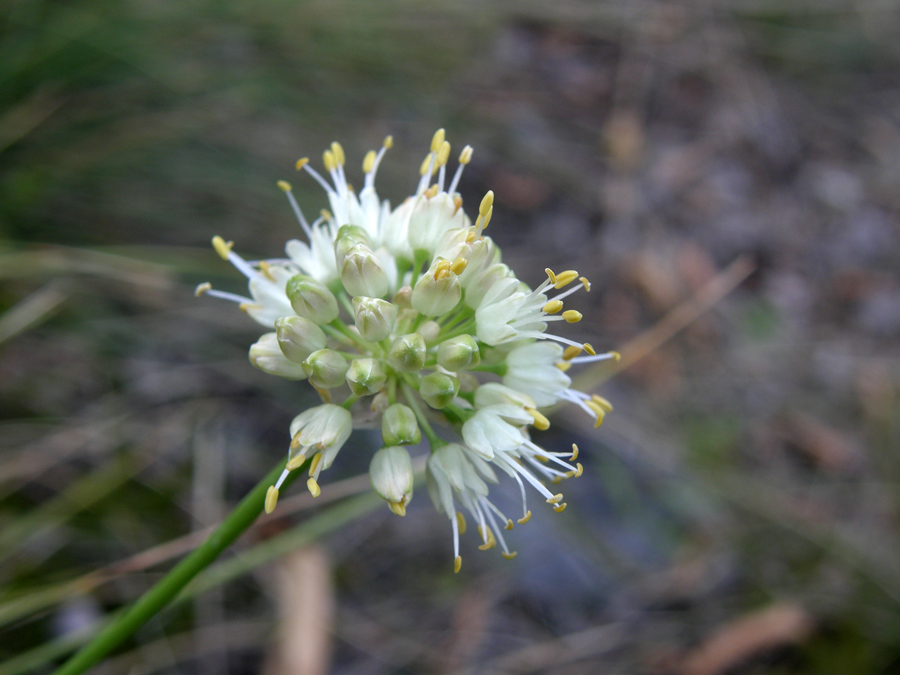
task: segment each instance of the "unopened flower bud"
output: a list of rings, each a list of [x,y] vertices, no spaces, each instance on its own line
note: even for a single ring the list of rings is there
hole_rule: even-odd
[[[399,308],[384,299],[358,296],[353,298],[352,302],[355,316],[355,324],[361,336],[369,342],[377,342],[388,337],[393,329]]]
[[[423,377],[420,381],[420,385],[419,392],[423,400],[431,407],[437,409],[444,408],[452,402],[458,393],[460,384],[458,379],[445,373],[436,372]]]
[[[386,381],[386,374],[377,360],[370,358],[352,360],[346,374],[346,380],[352,392],[359,396],[374,394],[381,390]]]
[[[326,337],[323,331],[313,322],[300,316],[280,317],[275,323],[277,341],[284,356],[296,363],[302,363],[313,352],[326,347]]]
[[[414,372],[420,370],[424,367],[426,352],[426,346],[424,338],[418,333],[412,333],[396,337],[389,352],[388,358],[392,366],[401,372]]]
[[[440,334],[441,328],[439,324],[436,321],[430,320],[419,325],[417,332],[421,333],[427,344],[436,342]]]
[[[315,386],[326,389],[340,386],[344,381],[349,365],[345,357],[335,350],[327,349],[321,349],[312,353],[303,364],[303,368],[309,377],[310,382]]]
[[[281,351],[275,332],[262,335],[258,341],[250,347],[249,354],[250,362],[256,367],[266,373],[279,376],[287,379],[298,380],[306,379],[307,375],[301,365],[288,360]]]
[[[450,311],[458,304],[461,297],[461,288],[457,275],[450,270],[451,263],[441,258],[436,258],[432,265],[417,281],[413,290],[411,301],[413,308],[427,316],[439,316]]]
[[[393,303],[402,309],[411,309],[412,305],[411,304],[412,290],[411,286],[402,286],[393,297]]]
[[[387,408],[382,417],[382,437],[386,445],[415,445],[421,442],[421,433],[414,413],[407,405],[396,403]]]
[[[477,342],[473,336],[465,334],[447,340],[441,343],[438,348],[437,359],[438,363],[444,368],[451,371],[467,370],[476,366],[480,363],[480,354]]]
[[[359,244],[369,247],[370,243],[369,239],[364,229],[358,226],[348,225],[344,225],[339,230],[335,242],[335,261],[339,269],[343,265],[344,259],[353,247]]]
[[[387,293],[388,287],[388,279],[378,259],[368,246],[361,244],[355,244],[345,255],[340,270],[341,281],[348,294],[352,296],[359,296],[380,297]]]
[[[320,325],[329,323],[338,317],[339,311],[336,299],[329,289],[324,285],[311,277],[303,275],[296,275],[287,282],[286,293],[295,312],[300,316],[308,319],[314,323]]]
[[[406,512],[406,505],[411,501],[413,490],[413,472],[409,452],[404,448],[395,446],[382,448],[374,454],[370,466],[370,478],[374,491],[380,496],[387,501],[390,508],[397,515],[404,516]]]

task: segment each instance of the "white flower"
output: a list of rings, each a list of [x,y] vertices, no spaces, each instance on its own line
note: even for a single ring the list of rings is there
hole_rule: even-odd
[[[484,232],[492,220],[494,195],[489,191],[480,202],[474,224],[466,214],[457,186],[473,150],[465,146],[452,176],[447,174],[451,148],[441,129],[434,135],[413,194],[394,209],[375,192],[376,172],[392,140],[364,156],[362,189],[357,196],[347,180],[344,149],[335,142],[323,153],[324,174],[317,172],[304,157],[296,165],[324,189],[329,206],[310,224],[286,182],[280,183],[307,241],[290,240],[285,247],[288,259],[248,262],[220,237],[213,238],[214,249],[248,278],[249,298],[199,285],[196,292],[235,302],[268,331],[250,348],[250,360],[261,370],[290,379],[308,379],[325,403],[299,414],[291,424],[291,440],[285,470],[266,496],[266,511],[274,510],[284,479],[302,467],[309,469],[308,490],[318,497],[320,472],[330,467],[352,431],[355,415],[363,426],[381,423],[384,447],[374,454],[370,468],[373,487],[400,516],[412,496],[412,474],[408,451],[426,437],[431,451],[426,472],[429,492],[437,509],[451,520],[456,571],[460,567],[459,540],[466,522],[456,503],[475,520],[484,550],[499,544],[505,557],[513,557],[502,535],[514,525],[487,497],[499,469],[520,487],[523,524],[529,520],[525,485],[532,487],[558,512],[565,508],[562,494],[553,494],[544,484],[582,475],[575,446],[571,452],[547,451],[532,440],[532,432],[546,430],[550,423],[540,409],[566,400],[590,413],[597,426],[613,408],[603,397],[574,390],[565,372],[570,366],[616,357],[616,353],[596,354],[590,345],[547,331],[553,322],[577,323],[582,313],[564,307],[563,300],[591,284],[572,269],[558,274],[546,269],[547,279],[532,291],[501,261],[501,251]],[[437,419],[445,425],[440,435],[431,424]],[[447,434],[462,442],[447,443]]]

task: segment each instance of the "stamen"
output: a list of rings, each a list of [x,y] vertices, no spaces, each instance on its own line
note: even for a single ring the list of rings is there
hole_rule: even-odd
[[[388,502],[388,505],[391,511],[398,516],[405,517],[406,513],[406,508],[404,503],[398,502]]]
[[[525,524],[529,522],[532,516],[532,513],[529,509],[522,518],[518,519],[517,523],[521,524]]]
[[[456,511],[456,517],[460,534],[465,534],[467,529],[467,525],[466,520],[463,513],[459,511]]]
[[[514,525],[512,519],[507,519],[507,523],[505,527],[506,530],[511,531],[514,527]]]
[[[450,266],[450,271],[457,275],[461,274],[467,267],[468,261],[466,258],[460,256],[456,258],[454,262]]]
[[[236,303],[241,307],[245,306],[249,307],[253,306],[253,301],[249,298],[232,293],[217,290],[211,288],[203,290],[202,294]],[[201,290],[199,286],[197,290]],[[205,284],[200,285],[205,287]]]
[[[602,408],[608,413],[613,411],[613,406],[608,400],[601,396],[595,394],[591,396],[591,400],[593,401]]]
[[[217,235],[212,238],[212,244],[217,253],[223,258],[221,259],[228,261],[231,254],[231,250],[234,245],[233,241],[229,242],[225,242],[221,236]]]
[[[553,285],[557,289],[561,289],[573,281],[578,278],[578,272],[574,270],[567,270],[555,276],[556,280]]]
[[[531,408],[526,408],[526,410],[532,417],[534,421],[533,426],[539,430],[547,430],[550,426],[550,422],[545,416],[535,409]]]
[[[542,311],[548,314],[554,314],[563,309],[564,303],[559,300],[550,300],[543,306]]]
[[[309,157],[304,157],[299,159],[298,159],[295,165],[295,170],[299,171],[305,167],[309,162]]]
[[[589,292],[591,287],[591,283],[587,278],[582,276],[583,277],[579,277],[579,280],[582,284],[587,292]]]
[[[461,556],[457,555],[454,560],[454,573],[458,573],[460,570],[462,561]]]
[[[391,135],[387,135],[389,136],[386,136],[383,142],[383,148],[385,149],[389,149],[393,147],[393,136]]]
[[[569,346],[564,350],[563,354],[563,358],[565,361],[569,361],[579,355],[584,349],[580,346]]]
[[[198,285],[195,289],[195,297],[199,297],[213,288],[210,282],[205,282]]]
[[[423,193],[426,199],[432,199],[438,194],[439,190],[439,186],[436,184],[430,187]]]
[[[317,482],[314,478],[309,478],[307,482],[307,487],[313,498],[317,498],[321,493],[321,489]]]
[[[273,485],[268,488],[268,490],[265,499],[265,513],[270,514],[275,510],[279,495],[279,490]]]
[[[572,364],[573,363],[569,362],[562,361],[555,364],[558,369],[565,373],[571,368]]]
[[[546,498],[546,503],[551,504],[556,504],[560,503],[563,498],[563,494],[559,493],[547,499]]]
[[[288,460],[285,467],[288,472],[293,471],[299,468],[306,461],[306,457],[305,453],[301,453]]]
[[[589,355],[594,356],[597,354],[594,348],[588,343],[584,343],[583,346],[584,350],[588,352]]]
[[[289,474],[289,471],[285,468],[280,475],[279,478],[276,482],[275,486],[274,486],[276,490],[279,490]]]
[[[329,173],[335,170],[337,164],[335,156],[332,150],[328,149],[323,152],[323,163],[326,169]]]
[[[579,449],[577,445],[578,444],[573,443],[572,446],[572,454],[570,460],[570,461],[574,461],[578,458],[579,454]]]
[[[557,277],[553,271],[549,268],[545,268],[545,272],[547,275],[549,279],[551,284],[555,285],[557,282]]]
[[[517,555],[517,551],[513,551],[509,552],[501,552],[502,557],[505,559],[510,560],[514,559]]]
[[[345,163],[345,154],[343,148],[339,142],[336,141],[331,143],[331,150],[335,159],[337,165],[342,167]]]
[[[553,506],[554,510],[558,513],[560,513],[564,511],[567,505],[566,503],[562,503]]]
[[[434,134],[431,142],[430,151],[436,154],[445,140],[445,131],[443,128],[439,128]]]
[[[568,310],[563,312],[562,316],[565,321],[569,323],[576,323],[582,320],[583,316],[581,313],[576,310]]]
[[[294,197],[290,183],[286,181],[279,181],[277,184],[280,189],[284,191],[295,214],[309,241],[312,241],[312,236],[311,229]],[[309,160],[304,158],[297,162],[298,171]]]
[[[594,354],[590,356],[586,356],[577,358],[573,362],[577,364],[590,363],[608,360],[620,361],[621,355],[617,352],[612,351],[600,354]]]
[[[375,150],[370,150],[365,156],[362,167],[364,173],[367,174],[371,172],[374,166],[375,160],[377,156]]]
[[[448,190],[448,194],[453,194],[456,190],[458,184],[463,172],[465,166],[471,161],[473,150],[471,146],[466,145],[463,149],[459,157],[459,164],[457,168]]]

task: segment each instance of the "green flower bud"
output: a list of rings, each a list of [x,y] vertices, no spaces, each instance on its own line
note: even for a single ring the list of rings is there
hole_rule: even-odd
[[[465,334],[447,340],[441,343],[438,348],[437,359],[439,365],[450,371],[459,371],[473,368],[480,363],[480,354],[477,342],[473,336]]]
[[[335,350],[327,349],[321,349],[312,353],[302,365],[309,378],[310,382],[317,387],[326,389],[340,386],[344,381],[349,365],[345,357]]]
[[[411,333],[397,337],[393,342],[388,357],[391,365],[399,371],[410,372],[421,370],[424,366],[426,354],[426,346],[424,338],[418,333]]]
[[[422,436],[414,413],[407,405],[396,403],[387,408],[382,417],[382,437],[386,445],[415,445],[421,442]]]
[[[338,317],[339,311],[336,299],[328,288],[311,277],[303,275],[296,275],[287,282],[286,293],[295,312],[300,316],[308,319],[314,323],[320,325],[329,323]]]
[[[345,257],[354,246],[361,244],[370,247],[370,242],[367,234],[364,229],[358,226],[350,225],[344,225],[339,230],[335,242],[335,260],[339,269],[342,265]]]
[[[361,336],[366,340],[372,342],[377,342],[389,336],[394,326],[397,316],[398,308],[388,301],[376,298],[358,296],[353,298],[352,302],[355,316],[355,324]]]
[[[461,296],[461,287],[457,275],[450,270],[451,263],[438,256],[427,271],[419,278],[414,287],[411,299],[412,307],[426,316],[439,316],[450,311],[459,303]]]
[[[420,385],[419,392],[423,400],[431,407],[437,409],[443,408],[450,404],[456,396],[459,390],[460,383],[458,379],[444,373],[436,372],[423,377],[420,381]]]
[[[386,374],[377,360],[370,358],[352,360],[346,374],[346,379],[352,392],[359,396],[374,394],[381,390],[386,381]]]
[[[302,363],[313,352],[326,347],[326,337],[323,331],[313,322],[300,316],[280,317],[275,323],[277,340],[283,354],[290,360],[296,363]]]
[[[413,473],[409,452],[404,447],[385,447],[375,453],[370,464],[370,478],[374,491],[388,502],[390,509],[399,516],[404,516],[406,512],[406,506],[411,501],[413,490]]]
[[[343,259],[340,269],[341,282],[349,295],[354,296],[380,297],[386,294],[388,289],[388,279],[377,257],[368,247],[362,244],[357,244],[351,247]]]
[[[303,380],[308,377],[302,366],[287,359],[280,349],[275,332],[262,335],[258,341],[250,347],[249,358],[252,365],[266,373],[294,380]]]

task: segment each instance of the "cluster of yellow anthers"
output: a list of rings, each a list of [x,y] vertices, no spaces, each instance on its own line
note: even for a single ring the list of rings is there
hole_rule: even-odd
[[[378,167],[392,140],[388,137],[380,150],[368,152],[363,162],[364,184],[358,193],[346,182],[344,149],[336,142],[323,155],[327,180],[304,157],[296,165],[324,188],[331,207],[310,223],[296,202],[290,184],[280,181],[307,241],[289,240],[284,259],[245,261],[220,236],[213,239],[215,250],[249,279],[249,298],[216,290],[203,283],[196,292],[233,301],[268,330],[250,349],[250,361],[263,371],[289,379],[310,381],[324,403],[298,415],[291,424],[288,460],[280,480],[268,490],[266,511],[274,510],[284,478],[311,458],[307,486],[318,497],[320,473],[331,465],[357,421],[379,415],[384,445],[371,459],[370,474],[373,487],[395,513],[402,516],[412,496],[413,480],[409,449],[426,439],[430,450],[426,472],[428,490],[437,509],[448,517],[453,533],[455,569],[460,569],[459,536],[466,524],[458,505],[477,522],[482,550],[499,544],[504,557],[513,558],[501,531],[514,525],[488,498],[488,484],[497,482],[497,470],[508,475],[521,489],[523,523],[529,521],[525,485],[530,485],[558,512],[565,508],[562,494],[553,494],[544,484],[582,475],[576,445],[571,452],[549,452],[532,441],[532,430],[546,430],[550,424],[541,410],[564,400],[577,404],[600,424],[612,407],[606,399],[574,390],[566,372],[574,365],[619,357],[615,352],[598,354],[592,347],[547,331],[554,321],[579,322],[583,314],[564,307],[564,300],[580,290],[590,291],[590,282],[572,269],[557,274],[547,268],[547,279],[532,291],[501,260],[500,249],[483,233],[493,214],[493,192],[484,195],[474,225],[465,214],[456,187],[473,151],[466,145],[452,177],[447,170],[451,147],[439,129],[422,164],[415,193],[395,208],[379,198],[373,186]]]

